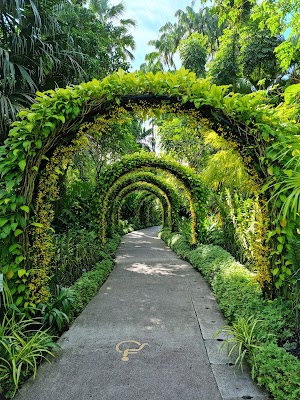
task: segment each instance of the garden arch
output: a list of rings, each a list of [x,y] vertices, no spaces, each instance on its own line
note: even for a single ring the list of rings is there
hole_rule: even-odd
[[[171,229],[173,225],[172,222],[172,205],[169,196],[160,188],[153,183],[140,181],[138,182],[129,183],[122,188],[119,192],[115,199],[110,217],[110,221],[107,221],[112,223],[110,225],[113,229],[118,226],[120,210],[121,203],[125,196],[134,191],[145,191],[156,196],[160,201],[162,205],[163,209],[163,225],[169,229]],[[139,217],[139,213],[137,209],[137,214]]]
[[[52,204],[59,196],[59,179],[75,152],[87,144],[86,133],[93,134],[101,129],[105,130],[105,123],[124,110],[137,111],[137,109],[182,113],[191,112],[201,125],[213,129],[234,143],[251,171],[260,178],[260,187],[266,182],[266,178],[272,177],[274,186],[285,176],[280,167],[287,157],[295,157],[292,148],[286,150],[282,159],[277,158],[278,153],[284,149],[286,142],[299,132],[284,114],[266,103],[262,95],[245,95],[234,93],[228,93],[228,87],[212,85],[209,81],[198,79],[194,73],[182,69],[173,73],[125,73],[121,70],[105,78],[100,82],[96,80],[63,89],[50,90],[43,93],[37,92],[36,102],[27,110],[22,110],[19,114],[20,121],[14,122],[9,137],[0,149],[0,168],[1,182],[0,203],[1,207],[0,218],[0,244],[2,248],[1,269],[6,276],[10,286],[16,288],[20,299],[19,304],[33,297],[38,301],[48,294],[46,288],[50,273],[51,247],[50,233],[53,216]],[[275,218],[273,224],[274,236],[278,242],[276,253],[280,258],[286,249],[286,243],[281,243],[282,228],[291,230],[292,234],[296,234],[297,227],[292,214],[280,219],[278,213],[285,200],[274,205]],[[279,285],[284,281],[286,274],[284,269],[277,271]],[[264,195],[270,198],[273,192],[267,188]],[[23,283],[17,283],[21,276]]]
[[[134,207],[137,211],[136,212],[136,227],[145,227],[149,221],[148,216],[148,210],[146,215],[142,213],[146,206],[149,209],[153,204],[153,202],[157,199],[161,210],[161,223],[163,224],[164,215],[164,211],[163,206],[161,202],[157,196],[153,194],[146,190],[136,190],[131,192],[130,192],[124,196],[120,204],[119,209],[119,215],[118,219],[120,222],[122,209],[128,198],[128,197],[135,193],[136,195],[134,201]]]
[[[143,227],[148,227],[155,225],[151,221],[153,215],[151,215],[151,210],[153,210],[153,205],[155,201],[156,200],[160,200],[154,195],[149,194],[149,195],[144,197],[143,200],[140,201],[138,209],[138,212],[140,216],[140,220]],[[160,201],[158,201],[161,208],[162,210],[162,205]],[[154,223],[157,224],[157,222]]]
[[[162,178],[152,172],[145,171],[141,168],[136,168],[123,174],[118,178],[114,182],[107,191],[104,197],[99,202],[101,205],[102,222],[100,224],[102,232],[102,238],[106,238],[106,229],[111,220],[113,227],[115,224],[115,215],[111,217],[113,210],[117,201],[117,193],[125,186],[131,183],[143,181],[144,182],[148,182],[153,184],[162,190],[167,196],[171,205],[171,218],[169,224],[169,228],[175,231],[178,227],[178,221],[179,199],[175,187],[168,183]]]
[[[115,182],[119,182],[124,174],[130,173],[130,171],[137,170],[143,168],[148,168],[152,171],[159,170],[164,170],[175,176],[185,188],[185,192],[190,204],[190,209],[192,226],[191,239],[192,243],[196,242],[196,236],[200,240],[205,237],[205,230],[204,223],[206,216],[206,202],[207,190],[194,170],[190,168],[173,161],[166,157],[158,157],[151,153],[137,154],[126,156],[110,166],[102,173],[99,181],[100,185],[97,191],[99,195],[98,205],[96,209],[100,212],[98,219],[101,220],[102,240],[105,240],[106,230],[106,223],[105,218],[111,203],[111,195],[115,190],[114,186]]]

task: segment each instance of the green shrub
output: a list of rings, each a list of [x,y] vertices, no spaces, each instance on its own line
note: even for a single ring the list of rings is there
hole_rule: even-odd
[[[55,292],[46,304],[40,302],[37,307],[40,313],[43,323],[47,326],[55,329],[59,333],[63,331],[67,327],[69,323],[69,319],[71,311],[71,305],[74,300],[74,295],[73,291],[68,288],[63,288],[56,284]]]
[[[211,284],[214,277],[216,273],[220,271],[220,269],[225,268],[231,264],[236,263],[233,257],[228,253],[218,246],[210,245],[199,245],[196,249],[190,252],[188,256],[188,259],[192,265],[202,273],[202,274],[208,281]]]
[[[121,237],[119,234],[115,233],[113,235],[112,233],[112,238],[108,239],[108,240],[105,244],[103,249],[105,253],[111,256],[112,255],[115,253],[121,241]]]
[[[78,279],[76,283],[70,288],[74,293],[74,300],[71,305],[71,314],[74,319],[83,309],[95,295],[108,276],[111,271],[113,267],[113,262],[110,260],[103,260],[96,264],[93,270],[88,272],[84,273],[82,277]]]
[[[266,387],[274,397],[277,400],[298,400],[300,397],[300,363],[298,359],[287,352],[282,348],[273,343],[270,343],[266,345],[254,350],[252,356],[250,357],[250,361],[253,366],[253,377],[257,379],[258,384]]]
[[[3,382],[3,387],[6,391],[6,398],[13,398],[21,382],[31,374],[35,376],[38,364],[44,359],[54,356],[52,349],[59,347],[53,340],[53,337],[47,331],[43,330],[43,326],[35,320],[16,319],[14,315],[4,316],[0,328],[0,381]]]
[[[90,231],[78,227],[70,229],[66,233],[55,234],[53,238],[55,251],[54,263],[55,269],[55,283],[58,283],[60,286],[67,287],[71,285],[82,275],[83,271],[88,271],[92,270],[95,263],[108,256],[108,252],[102,251],[99,245],[99,241],[98,234],[94,231]]]
[[[173,234],[171,240],[171,246],[172,248],[176,253],[177,254],[184,259],[187,259],[188,255],[189,254],[191,250],[191,246],[189,242],[189,239],[185,237],[178,234]]]

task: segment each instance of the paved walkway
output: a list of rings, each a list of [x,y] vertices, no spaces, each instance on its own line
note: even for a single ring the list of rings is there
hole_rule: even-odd
[[[16,399],[21,400],[85,400],[89,399],[106,400],[223,400],[248,399],[261,400],[266,398],[261,390],[252,383],[248,373],[235,373],[226,356],[218,351],[222,342],[211,337],[225,322],[209,289],[199,273],[187,263],[181,260],[157,238],[158,228],[150,228],[130,233],[124,236],[116,258],[117,264],[111,275],[95,297],[59,341],[62,349],[56,359],[50,364],[45,363],[40,367],[35,381],[31,379],[24,385]]]

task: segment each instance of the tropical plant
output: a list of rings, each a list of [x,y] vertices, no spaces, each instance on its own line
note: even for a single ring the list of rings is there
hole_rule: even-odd
[[[207,56],[207,51],[206,47],[207,37],[202,35],[197,32],[193,32],[187,39],[181,40],[178,48],[182,64],[185,68],[195,72],[198,77],[205,77],[205,67]]]
[[[266,89],[280,81],[281,75],[281,68],[274,52],[275,48],[283,42],[283,37],[277,36],[272,36],[271,32],[267,29],[262,30],[255,28],[253,24],[250,27],[249,31],[246,35],[242,35],[242,52],[240,62],[241,62],[243,75],[253,85],[255,89]]]
[[[23,318],[17,320],[14,315],[10,316],[5,315],[0,327],[0,380],[5,386],[10,380],[13,384],[14,388],[12,395],[13,397],[17,390],[21,381],[31,373],[35,376],[38,364],[44,359],[48,360],[48,358],[54,356],[53,350],[59,347],[53,340],[53,338],[40,324],[40,328],[36,328],[39,323],[35,320],[27,320]]]
[[[60,287],[57,283],[52,295],[47,304],[40,303],[37,307],[41,315],[41,320],[43,324],[60,332],[69,324],[69,319],[71,311],[71,306],[74,299],[74,294],[72,290],[66,288]]]
[[[54,0],[46,2],[38,0],[31,1],[27,0],[5,0],[1,2],[0,17],[0,93],[1,98],[0,107],[0,127],[2,132],[1,141],[5,138],[9,123],[14,120],[20,109],[29,105],[33,102],[34,94],[38,87],[42,89],[47,76],[53,74],[59,75],[58,70],[62,71],[62,65],[68,65],[69,71],[73,76],[83,77],[81,65],[80,54],[72,48],[70,37],[63,32],[55,15],[57,11],[58,1]],[[59,83],[64,85],[68,82],[64,80]]]
[[[184,28],[185,34],[187,37],[195,32],[207,37],[207,45],[208,51],[212,56],[219,47],[219,39],[225,27],[225,23],[220,23],[218,17],[213,8],[206,6],[200,6],[199,10],[195,12],[194,7],[196,2],[192,1],[190,6],[186,7],[185,11],[180,9],[176,11],[175,15],[178,19],[178,24]]]
[[[179,49],[180,42],[189,38],[190,35],[198,33],[205,39],[201,44],[199,40],[194,39],[183,44],[182,53],[182,61],[184,66],[196,72],[201,71],[200,77],[203,73],[203,63],[206,57],[206,50],[209,54],[210,59],[219,47],[219,38],[222,34],[225,24],[219,24],[217,15],[211,7],[201,6],[198,11],[194,11],[195,1],[192,1],[191,5],[186,7],[184,11],[180,9],[175,12],[175,16],[177,19],[174,23],[168,22],[159,29],[160,37],[157,39],[149,41],[149,45],[154,46],[155,50],[145,56],[145,63],[140,66],[144,72],[164,70],[165,66],[170,69],[176,68],[175,55]],[[197,66],[197,57],[199,62],[200,66]],[[198,53],[192,53],[195,49]]]
[[[132,28],[136,26],[136,22],[132,19],[123,19],[121,18],[125,10],[125,6],[122,2],[112,6],[110,6],[108,0],[88,0],[85,4],[93,12],[97,19],[103,23],[108,24],[112,23],[116,26],[119,36],[117,39],[121,40],[124,45],[123,50],[125,55],[131,59],[135,58],[129,49],[134,50],[135,48],[135,44],[133,36],[129,31],[131,27]],[[116,21],[118,21],[120,25],[115,25]]]
[[[102,253],[99,244],[99,240],[95,231],[82,228],[80,226],[76,228],[70,227],[67,231],[54,235],[53,236],[55,251],[55,255],[53,259],[53,272],[57,283],[64,287],[68,287],[72,284],[81,276],[84,271],[88,271],[92,269],[95,263],[99,261],[102,257]],[[80,215],[83,220],[85,215]],[[84,214],[84,210],[80,211]]]
[[[226,334],[227,338],[222,345],[222,349],[225,346],[227,349],[229,357],[233,356],[234,351],[237,351],[235,362],[234,364],[239,368],[243,369],[243,363],[244,361],[254,349],[260,349],[259,327],[259,323],[263,321],[258,319],[253,316],[251,316],[246,319],[242,317],[239,318],[230,325],[223,326],[219,331],[214,334],[214,337],[216,337],[222,333]]]

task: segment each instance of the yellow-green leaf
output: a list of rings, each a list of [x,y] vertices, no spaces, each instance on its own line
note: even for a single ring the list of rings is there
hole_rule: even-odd
[[[18,163],[18,164],[21,170],[24,171],[26,166],[26,160],[24,159],[22,160]]]

